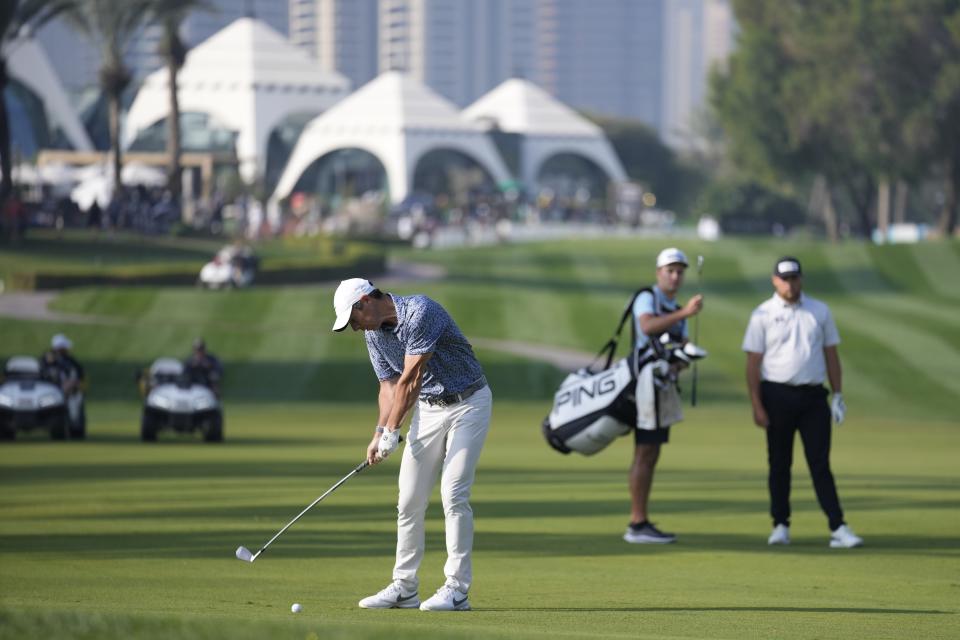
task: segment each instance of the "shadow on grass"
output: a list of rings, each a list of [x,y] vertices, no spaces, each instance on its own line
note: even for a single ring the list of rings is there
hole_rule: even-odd
[[[363,459],[359,458],[350,463],[324,461],[308,462],[301,461],[241,462],[222,463],[208,460],[193,460],[173,463],[163,462],[152,463],[148,462],[84,465],[38,465],[16,468],[0,466],[0,477],[5,487],[71,482],[75,489],[82,482],[121,481],[145,481],[188,480],[200,481],[229,478],[239,481],[259,479],[290,478],[312,479],[319,483],[342,477]],[[215,450],[230,446],[226,443],[208,445],[197,443],[198,447]],[[156,484],[158,490],[162,490],[162,484]]]
[[[773,606],[746,606],[740,607],[733,606],[729,607],[553,607],[503,608],[474,608],[475,612],[584,612],[602,613],[607,612],[645,612],[649,613],[664,612],[766,612],[789,613],[892,614],[903,615],[908,614],[931,615],[956,615],[955,611],[911,609],[894,609],[851,607],[795,607]]]
[[[217,443],[205,443],[200,432],[186,433],[179,433],[169,429],[161,430],[157,435],[158,441],[150,443],[143,443],[144,447],[162,450],[168,447],[179,446],[194,446],[209,447],[215,450],[243,447],[282,446],[288,447],[356,444],[357,439],[349,437],[335,438],[319,436],[308,438],[293,438],[289,437],[263,438],[245,436],[232,438],[227,424],[224,429],[224,441]],[[82,453],[85,446],[117,445],[134,446],[141,444],[139,425],[131,423],[129,434],[113,433],[98,434],[90,432],[83,441],[53,441],[44,431],[19,432],[14,441],[3,441],[0,447],[16,447],[18,443],[36,446],[48,443],[53,447],[65,446],[77,448],[78,453]]]
[[[810,542],[798,541],[788,548],[770,550],[762,536],[739,534],[683,534],[675,545],[628,545],[619,540],[619,531],[601,536],[582,533],[520,533],[486,532],[481,529],[475,537],[475,554],[519,555],[525,558],[616,557],[625,562],[640,561],[651,556],[714,554],[721,552],[755,553],[769,556],[822,557],[917,556],[955,558],[959,555],[954,538],[946,536],[870,536],[865,547],[853,550],[829,549],[825,538]],[[197,531],[167,531],[157,534],[141,532],[101,533],[12,534],[0,535],[0,544],[6,553],[64,554],[73,559],[142,559],[170,557],[231,560],[236,547],[242,544],[254,550],[271,538],[296,513],[284,513],[283,517],[271,522],[238,520],[235,527]],[[381,529],[319,529],[315,520],[309,529],[290,530],[268,549],[272,557],[301,560],[343,557],[392,557],[395,552],[395,537]],[[426,549],[440,553],[445,547],[444,533],[437,531],[427,534]],[[389,518],[392,510],[385,508],[378,513],[378,521]],[[428,522],[436,523],[440,518],[428,518]]]

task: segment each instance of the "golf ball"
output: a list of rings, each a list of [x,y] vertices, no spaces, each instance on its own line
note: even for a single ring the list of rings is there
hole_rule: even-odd
[[[298,613],[302,611],[302,606],[298,603],[294,603],[291,607],[291,612],[296,613]]]

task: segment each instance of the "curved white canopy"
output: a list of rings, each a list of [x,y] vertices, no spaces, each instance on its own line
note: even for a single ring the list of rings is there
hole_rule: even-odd
[[[180,112],[205,112],[228,128],[238,132],[237,151],[242,178],[251,182],[265,170],[267,143],[271,131],[288,116],[299,113],[322,113],[349,93],[349,80],[339,74],[323,71],[316,60],[294,46],[265,23],[252,17],[238,19],[191,50],[178,76]],[[168,71],[164,67],[151,73],[144,81],[127,115],[125,143],[128,147],[141,131],[167,116],[169,110],[168,93]]]
[[[70,103],[59,79],[41,45],[29,35],[15,39],[7,45],[7,56],[8,74],[26,87],[42,100],[51,124],[59,125],[75,150],[82,151],[92,151],[93,146],[87,132]]]
[[[502,83],[462,111],[465,118],[489,127],[495,124],[500,131],[522,135],[520,178],[524,184],[535,185],[537,176],[544,162],[553,156],[562,153],[570,153],[582,156],[596,163],[612,181],[626,181],[626,174],[618,157],[600,127],[587,120],[534,84],[526,80],[513,78]]]
[[[428,152],[439,149],[454,149],[475,160],[498,182],[509,180],[509,174],[493,144],[478,125],[465,120],[455,106],[409,76],[392,71],[379,76],[322,115],[309,123],[298,141],[271,199],[275,201],[288,196],[304,171],[317,159],[337,149],[358,148],[373,154],[384,165],[392,203],[401,202],[410,191],[417,162]]]

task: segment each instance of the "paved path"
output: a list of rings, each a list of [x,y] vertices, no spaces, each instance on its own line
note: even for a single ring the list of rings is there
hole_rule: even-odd
[[[59,295],[59,291],[42,291],[38,292],[9,292],[0,294],[0,316],[22,320],[36,320],[69,324],[102,324],[111,325],[130,324],[129,320],[110,317],[58,312],[49,308],[49,303]],[[506,340],[471,337],[470,341],[477,347],[506,353],[550,364],[562,370],[572,371],[587,365],[594,359],[594,354],[545,345]],[[382,281],[384,287],[394,284],[423,281],[434,281],[443,279],[446,274],[445,269],[438,265],[398,262],[391,262]],[[338,284],[333,282],[317,284]]]
[[[537,361],[545,362],[565,371],[573,371],[586,366],[594,360],[596,354],[546,345],[505,340],[469,337],[469,341],[474,345],[481,348],[504,352]]]
[[[43,291],[41,292],[8,292],[0,295],[0,317],[5,317],[23,320],[36,320],[74,324],[129,324],[125,320],[109,317],[79,314],[63,313],[49,309],[49,303],[60,293],[56,291]]]

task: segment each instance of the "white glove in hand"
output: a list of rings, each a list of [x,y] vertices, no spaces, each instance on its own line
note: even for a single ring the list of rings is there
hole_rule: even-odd
[[[381,459],[385,458],[397,448],[400,440],[400,430],[391,431],[388,429],[382,433],[378,446],[378,454]]]
[[[842,424],[845,417],[846,407],[841,393],[835,392],[832,397],[831,406],[831,410],[833,421],[838,425]]]

